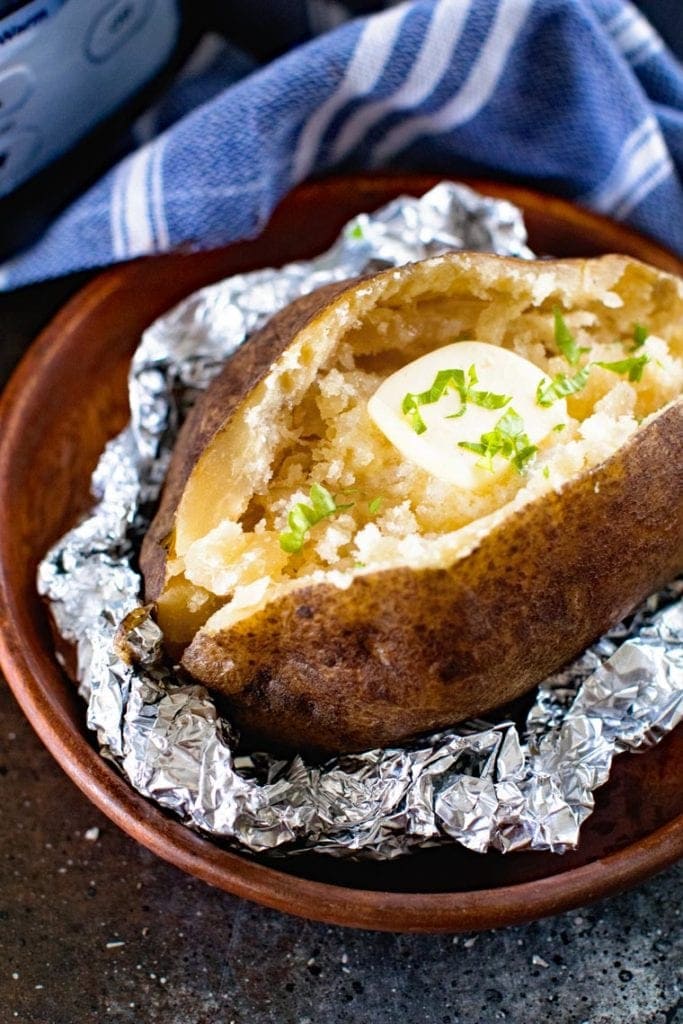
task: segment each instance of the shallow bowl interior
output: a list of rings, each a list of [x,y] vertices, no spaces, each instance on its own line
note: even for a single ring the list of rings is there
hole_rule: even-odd
[[[0,402],[0,660],[11,687],[33,726],[65,771],[99,808],[133,837],[170,862],[216,886],[273,907],[315,919],[359,927],[416,931],[463,930],[517,923],[575,906],[639,881],[683,855],[683,736],[680,729],[647,754],[617,758],[609,783],[598,792],[597,809],[584,827],[580,850],[563,856],[547,854],[475,855],[455,846],[426,851],[388,863],[356,863],[313,854],[290,859],[259,858],[231,851],[192,832],[139,795],[99,756],[85,725],[85,707],[56,662],[47,617],[34,589],[35,568],[45,551],[89,505],[89,477],[106,440],[121,429],[127,418],[126,378],[130,357],[146,325],[194,289],[236,272],[311,256],[331,243],[344,222],[355,213],[376,208],[400,193],[422,194],[438,180],[423,176],[332,179],[300,187],[281,205],[259,239],[206,253],[178,254],[136,261],[103,273],[76,295],[38,338],[20,364]],[[540,254],[584,256],[610,251],[626,252],[675,273],[683,273],[683,264],[664,249],[622,227],[556,199],[509,186],[475,182],[479,190],[511,199],[525,210],[532,248]]]

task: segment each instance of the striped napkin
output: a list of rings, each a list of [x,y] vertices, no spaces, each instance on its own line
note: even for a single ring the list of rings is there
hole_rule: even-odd
[[[475,174],[522,182],[561,195],[625,221],[683,254],[683,69],[636,7],[622,0],[421,0],[392,6],[378,14],[345,22],[261,67],[223,39],[208,35],[166,96],[134,126],[130,154],[60,215],[36,244],[0,267],[0,288],[6,288],[181,245],[207,247],[258,234],[278,200],[300,180],[337,169],[420,169],[452,176]]]

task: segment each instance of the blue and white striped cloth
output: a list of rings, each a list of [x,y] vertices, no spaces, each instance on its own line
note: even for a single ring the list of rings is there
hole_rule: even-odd
[[[1,289],[187,244],[206,247],[257,234],[280,197],[304,178],[334,169],[407,168],[433,171],[451,177],[472,173],[519,181],[569,198],[625,221],[683,254],[683,69],[642,15],[625,0],[421,0],[391,7],[370,17],[348,22],[256,70],[245,57],[214,38],[206,40],[169,97],[137,123],[137,141],[148,139],[65,211],[34,246],[0,268]]]

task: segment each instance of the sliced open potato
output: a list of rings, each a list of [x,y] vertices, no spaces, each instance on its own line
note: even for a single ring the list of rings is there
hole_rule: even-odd
[[[570,659],[651,591],[683,569],[683,289],[680,280],[623,256],[535,263],[465,253],[448,254],[355,282],[331,285],[299,300],[277,315],[232,358],[192,412],[178,440],[161,505],[141,552],[147,589],[171,649],[191,674],[224,695],[233,718],[251,741],[321,753],[385,745],[508,702]]]

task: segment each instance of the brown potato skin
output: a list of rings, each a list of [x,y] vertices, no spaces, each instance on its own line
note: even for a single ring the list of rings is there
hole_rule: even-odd
[[[651,592],[683,571],[683,398],[634,435],[619,452],[589,472],[518,511],[483,539],[478,549],[449,568],[386,570],[356,577],[347,591],[321,584],[300,588],[233,627],[227,635],[198,635],[184,652],[182,664],[192,676],[221,694],[231,718],[247,743],[320,755],[386,746],[510,702],[575,656]],[[241,405],[296,334],[334,298],[358,282],[345,281],[303,297],[280,312],[234,356],[189,417],[179,437],[159,509],[141,550],[147,602],[154,601],[163,589],[168,540],[184,486],[200,454],[218,432],[228,428]]]
[[[555,492],[524,507],[487,536],[476,551],[446,570],[388,570],[356,578],[346,591],[320,584],[296,591],[233,627],[227,637],[199,635],[186,650],[181,664],[197,679],[223,694],[231,716],[249,743],[322,754],[390,745],[413,735],[450,724],[512,700],[570,660],[654,590],[683,570],[683,400],[679,400],[608,460]]]

